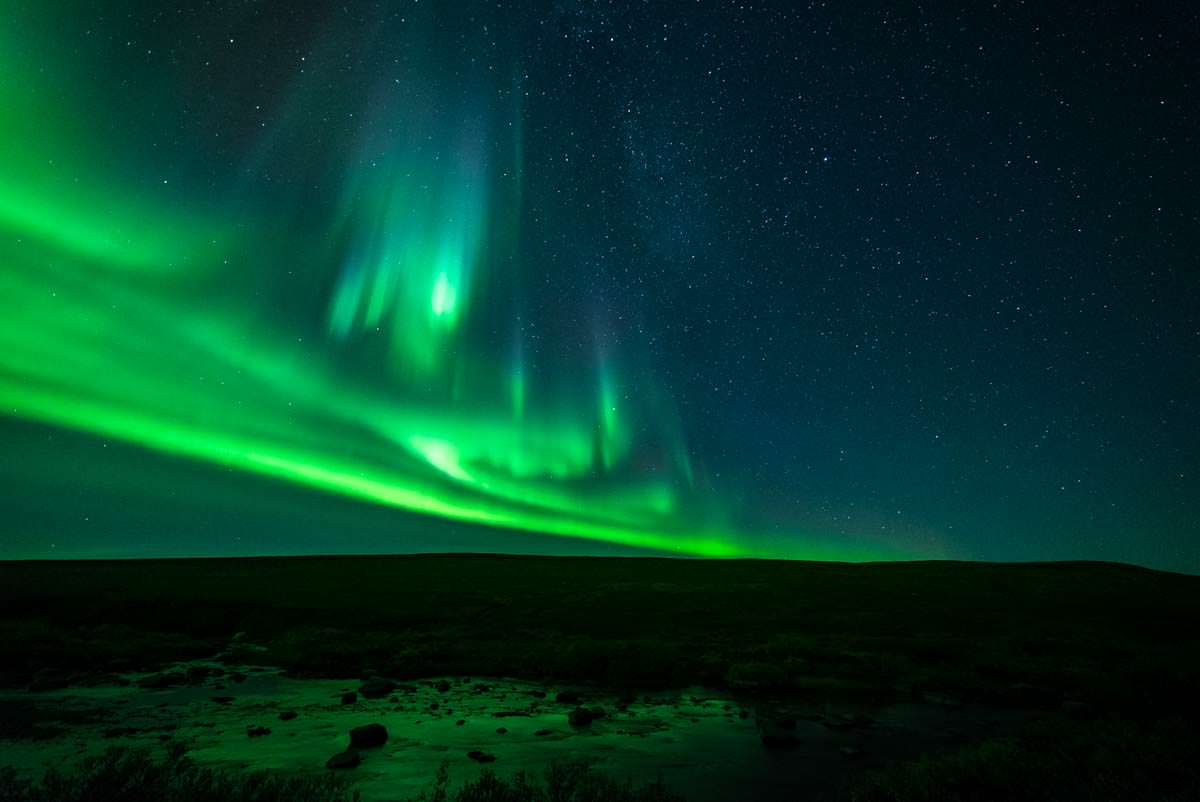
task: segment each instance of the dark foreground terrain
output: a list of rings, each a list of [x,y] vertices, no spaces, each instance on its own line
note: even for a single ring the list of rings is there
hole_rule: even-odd
[[[700,799],[1200,799],[1200,578],[1099,563],[1001,565],[942,562],[867,564],[444,555],[395,557],[0,563],[0,762],[16,769],[0,777],[0,799],[97,799],[106,785],[139,785],[150,799],[346,799],[357,789],[368,799],[404,798],[517,800]],[[341,772],[321,768],[326,756],[344,749],[348,730],[368,722],[386,724],[388,744],[349,749],[362,765]]]

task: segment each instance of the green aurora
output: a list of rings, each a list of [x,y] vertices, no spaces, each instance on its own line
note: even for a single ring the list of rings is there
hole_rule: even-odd
[[[375,85],[357,103],[361,122],[353,136],[302,165],[294,109],[324,99],[319,66],[299,74],[238,165],[222,167],[210,141],[167,141],[157,109],[178,110],[184,90],[168,77],[143,74],[137,82],[85,82],[108,48],[68,58],[64,47],[52,48],[56,12],[30,2],[0,21],[0,251],[0,407],[4,414],[394,508],[466,522],[599,541],[658,552],[714,557],[762,556],[861,559],[897,556],[816,537],[766,538],[737,526],[717,487],[697,479],[670,395],[649,369],[629,357],[638,348],[593,321],[577,321],[596,345],[587,356],[537,346],[528,335],[543,311],[521,294],[522,283],[533,279],[518,247],[524,176],[517,66],[450,79],[435,69]],[[328,203],[305,205],[300,177],[286,191],[245,176],[289,169],[316,176]],[[432,48],[431,34],[418,30],[409,40],[415,49]],[[141,121],[139,127],[110,124],[119,114]]]

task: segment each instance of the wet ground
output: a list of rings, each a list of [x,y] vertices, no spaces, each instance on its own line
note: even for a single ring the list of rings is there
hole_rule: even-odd
[[[387,743],[361,752],[362,765],[348,770],[365,802],[411,798],[429,785],[440,762],[448,761],[452,786],[477,775],[485,766],[503,776],[522,770],[539,775],[550,762],[585,760],[612,776],[641,782],[660,778],[694,802],[807,798],[838,789],[852,773],[999,734],[1020,720],[1020,713],[958,704],[946,698],[878,707],[819,701],[769,705],[745,703],[699,688],[624,697],[602,690],[481,677],[437,677],[399,684],[368,699],[360,692],[362,681],[294,679],[265,667],[234,668],[201,662],[182,664],[159,675],[129,675],[121,683],[40,691],[0,690],[0,716],[24,716],[28,726],[2,733],[0,761],[30,775],[118,744],[159,746],[172,738],[189,744],[191,758],[204,765],[306,772],[324,772],[327,759],[348,748],[350,729],[375,722],[387,728]],[[602,716],[583,724],[584,714],[570,715],[581,708]]]

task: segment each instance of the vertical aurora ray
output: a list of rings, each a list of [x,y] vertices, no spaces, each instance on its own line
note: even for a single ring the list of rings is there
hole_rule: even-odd
[[[348,253],[329,308],[329,332],[344,342],[379,336],[388,340],[393,371],[400,380],[418,384],[453,375],[456,339],[471,302],[473,274],[480,267],[491,191],[490,166],[481,143],[491,136],[486,124],[466,113],[435,119],[424,128],[404,116],[404,93],[385,92],[375,97],[378,109],[396,109],[394,118],[375,123],[385,131],[406,130],[408,134],[394,142],[370,128],[363,138],[354,175],[346,181],[338,214],[341,232],[348,242]]]

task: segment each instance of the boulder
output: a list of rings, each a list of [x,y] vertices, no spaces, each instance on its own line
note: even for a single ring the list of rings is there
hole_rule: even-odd
[[[351,705],[356,703],[358,699],[358,694],[353,691],[345,692],[341,697],[341,705]]]
[[[477,750],[475,751],[471,751],[467,753],[467,757],[479,763],[487,763],[494,762],[496,759],[494,755]]]
[[[346,751],[335,754],[327,760],[326,765],[327,769],[350,769],[358,767],[361,763],[361,757],[356,751]]]
[[[382,678],[372,678],[363,683],[359,688],[357,692],[365,698],[370,699],[382,698],[391,694],[396,689],[396,683],[390,680]]]
[[[435,686],[436,690],[443,693],[450,691],[451,686],[450,681],[443,679],[437,682]]]
[[[260,725],[247,726],[247,736],[252,738],[265,736],[271,734],[271,730],[270,729]]]
[[[373,723],[350,729],[350,750],[376,747],[385,744],[389,737],[386,729],[382,724]]]
[[[569,724],[575,727],[582,727],[590,725],[595,718],[593,711],[587,708],[581,707],[577,707],[568,714],[568,720]]]
[[[298,714],[294,711],[284,711],[279,714],[278,718],[283,721],[288,721],[296,719]]]
[[[141,688],[150,689],[162,689],[186,684],[186,676],[181,672],[176,671],[174,672],[166,672],[149,675],[138,680],[136,684]]]

